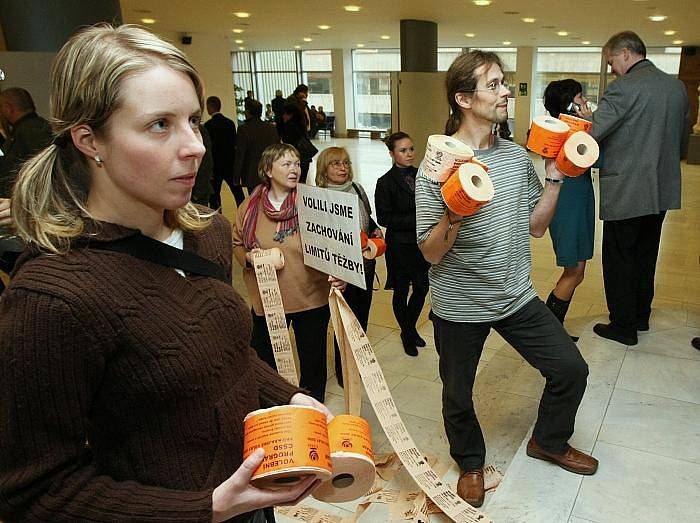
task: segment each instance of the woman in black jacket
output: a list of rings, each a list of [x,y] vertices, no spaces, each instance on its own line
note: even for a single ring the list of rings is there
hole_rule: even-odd
[[[419,335],[416,329],[416,323],[421,312],[429,286],[428,279],[428,265],[417,246],[416,233],[415,178],[417,170],[412,164],[414,157],[414,145],[409,135],[398,131],[387,138],[386,143],[394,163],[391,169],[378,180],[375,191],[375,204],[379,224],[387,228],[386,235],[387,248],[386,252],[387,278],[386,288],[394,291],[392,302],[394,313],[401,330],[401,337],[405,353],[411,356],[418,356],[417,347],[423,347],[427,344]],[[413,293],[408,297],[410,287]]]

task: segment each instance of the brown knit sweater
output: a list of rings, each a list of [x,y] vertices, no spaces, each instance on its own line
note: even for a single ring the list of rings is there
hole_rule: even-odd
[[[23,256],[20,267],[0,302],[0,518],[8,521],[211,522],[211,490],[231,475],[242,463],[242,424],[245,414],[262,406],[287,403],[296,390],[257,358],[250,346],[251,322],[249,309],[230,285],[214,279],[192,275],[180,276],[175,270],[119,253],[97,249],[76,249],[63,256]],[[218,215],[213,224],[199,233],[184,233],[184,247],[225,267],[230,279],[232,255],[230,224]],[[133,234],[133,230],[103,222],[94,241],[114,240]]]

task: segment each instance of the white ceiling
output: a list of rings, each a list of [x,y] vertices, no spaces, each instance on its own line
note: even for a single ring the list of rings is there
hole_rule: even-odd
[[[249,50],[272,49],[290,49],[299,44],[304,49],[355,48],[359,42],[368,47],[400,47],[399,23],[402,18],[435,21],[438,25],[438,46],[443,47],[481,47],[504,46],[503,41],[513,42],[509,46],[580,46],[582,41],[590,41],[592,46],[602,46],[610,35],[622,30],[635,30],[649,46],[671,46],[676,39],[684,40],[682,45],[700,45],[700,0],[494,0],[489,7],[476,7],[471,0],[299,0],[295,2],[277,0],[120,0],[124,22],[139,23],[141,18],[153,18],[157,22],[151,28],[156,32],[206,33],[229,36],[233,51],[242,45]],[[352,3],[363,7],[359,13],[347,13],[342,6]],[[655,14],[667,15],[667,20],[653,23],[647,17]],[[249,12],[251,16],[245,20],[232,15],[239,11]],[[520,20],[525,17],[536,18],[535,23],[525,23]],[[676,30],[675,36],[664,36],[664,30]],[[331,25],[330,30],[320,30],[317,25]],[[242,34],[231,33],[234,28],[244,29]],[[568,31],[568,36],[558,36],[556,31]],[[234,44],[234,39],[244,39],[244,44]],[[468,38],[464,33],[474,33],[476,37]],[[380,39],[381,34],[390,36],[389,40]],[[304,37],[313,38],[312,42],[303,42]]]

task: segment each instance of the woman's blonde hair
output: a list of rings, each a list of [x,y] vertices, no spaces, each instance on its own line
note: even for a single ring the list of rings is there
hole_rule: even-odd
[[[142,28],[131,25],[116,27],[106,24],[99,24],[80,31],[71,37],[58,53],[54,61],[51,73],[51,101],[54,142],[22,166],[14,189],[12,199],[12,214],[18,234],[26,241],[47,252],[64,253],[69,250],[71,241],[83,233],[85,216],[91,217],[85,206],[89,190],[90,176],[85,155],[74,147],[70,132],[74,126],[88,124],[96,135],[103,133],[109,118],[120,107],[122,82],[127,78],[158,65],[164,65],[187,75],[192,81],[201,108],[203,104],[203,86],[199,75],[181,51]],[[209,224],[212,215],[201,213],[191,202],[181,208],[164,212],[167,226],[189,230],[201,230]]]
[[[258,166],[258,173],[261,183],[269,189],[271,185],[270,177],[266,175],[271,171],[273,163],[288,153],[293,155],[300,159],[300,155],[298,151],[294,146],[284,143],[274,143],[263,150]]]
[[[344,157],[350,160],[349,154],[346,149],[341,147],[328,147],[320,153],[316,161],[316,175],[315,179],[317,187],[327,187],[328,183],[328,178],[327,173],[329,165],[334,161],[342,161]],[[352,166],[351,164],[347,166],[348,176],[348,181],[353,181],[353,175]]]

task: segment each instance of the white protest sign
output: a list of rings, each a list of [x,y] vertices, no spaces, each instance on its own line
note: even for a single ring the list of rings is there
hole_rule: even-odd
[[[332,275],[360,288],[366,289],[360,234],[358,199],[357,195],[307,185],[300,183],[297,187],[297,205],[300,231],[305,264],[322,272]]]

